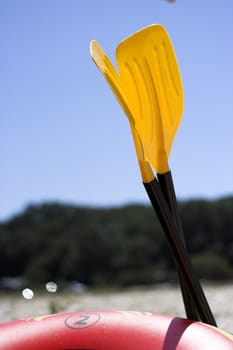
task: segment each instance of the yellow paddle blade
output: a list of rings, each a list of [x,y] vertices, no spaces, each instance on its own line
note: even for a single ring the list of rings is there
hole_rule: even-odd
[[[149,182],[154,179],[154,175],[150,167],[149,163],[145,161],[144,152],[140,138],[134,126],[134,120],[131,112],[126,101],[125,94],[123,87],[121,83],[120,78],[114,67],[108,57],[96,40],[92,40],[90,46],[90,50],[91,56],[96,65],[99,69],[108,83],[121,106],[128,118],[130,125],[138,160],[143,182]]]
[[[164,173],[168,171],[168,160],[175,135],[180,123],[182,115],[184,101],[182,83],[177,62],[172,44],[166,31],[161,25],[152,25],[137,32],[120,43],[117,48],[116,53],[116,57],[122,85],[128,87],[125,91],[125,99],[134,119],[135,127],[140,137],[147,160],[148,160],[158,173]]]
[[[149,182],[153,180],[154,176],[149,164],[144,158],[144,152],[140,138],[134,126],[134,120],[125,98],[125,92],[119,76],[111,62],[103,50],[100,46],[97,41],[93,40],[90,44],[90,50],[91,56],[96,65],[103,75],[108,83],[120,104],[127,116],[128,117],[132,133],[138,160],[143,182]]]
[[[130,120],[131,123],[134,123],[132,116],[125,99],[122,85],[120,81],[120,78],[110,60],[96,40],[92,40],[90,44],[90,50],[91,56],[94,62],[105,78],[117,99],[123,109]]]

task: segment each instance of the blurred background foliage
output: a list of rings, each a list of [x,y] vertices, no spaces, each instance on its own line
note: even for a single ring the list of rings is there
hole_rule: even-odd
[[[37,284],[51,280],[62,282],[75,280],[91,286],[125,286],[170,281],[175,283],[177,279],[174,261],[164,234],[153,210],[150,206],[137,204],[114,208],[102,208],[84,207],[53,203],[48,203],[40,205],[31,205],[22,213],[0,224],[0,278],[7,277],[22,277],[32,284]],[[184,229],[187,246],[196,271],[200,278],[212,280],[233,280],[233,196],[213,201],[201,200],[179,201],[179,209]]]

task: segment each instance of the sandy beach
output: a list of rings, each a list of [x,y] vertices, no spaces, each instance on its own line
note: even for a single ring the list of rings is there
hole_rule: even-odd
[[[185,317],[184,309],[179,288],[169,285],[159,285],[152,287],[138,287],[114,291],[88,291],[81,293],[59,293],[59,288],[57,293],[45,293],[34,291],[34,297],[29,300],[23,298],[21,292],[17,293],[5,293],[0,295],[0,322],[4,322],[15,319],[39,316],[51,313],[68,311],[109,310],[130,310],[154,312],[178,316]],[[233,296],[233,284],[225,285],[206,285],[204,288],[206,295],[219,327],[229,332],[233,332],[233,306],[232,302]]]

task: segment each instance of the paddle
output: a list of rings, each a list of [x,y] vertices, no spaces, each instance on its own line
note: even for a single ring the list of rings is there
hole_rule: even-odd
[[[143,147],[140,139],[134,125],[135,124],[133,116],[126,101],[125,94],[122,84],[118,75],[114,67],[109,59],[96,40],[92,40],[90,44],[90,51],[92,58],[94,62],[105,78],[128,118],[133,138],[140,170],[143,182],[145,183],[153,181],[155,177],[151,169],[149,162],[145,160],[143,152]]]
[[[167,33],[163,27],[159,25],[153,25],[135,33],[120,43],[117,48],[116,55],[120,76],[123,84],[127,86],[126,97],[128,103],[132,109],[136,128],[142,140],[146,156],[149,161],[157,172],[161,188],[176,222],[181,237],[184,243],[183,232],[177,209],[177,205],[175,192],[171,174],[168,164],[168,159],[174,138],[182,117],[184,100],[182,84],[178,66],[173,48]],[[193,319],[198,319],[192,301],[188,295],[186,286],[181,274],[180,281],[187,317]]]
[[[110,86],[120,103],[122,107],[129,119],[133,136],[138,159],[143,181],[144,185],[155,179],[154,175],[151,170],[149,166],[145,166],[146,162],[143,160],[144,156],[142,153],[144,148],[141,146],[134,127],[134,120],[127,104],[126,101],[123,90],[122,83],[111,62],[106,55],[102,49],[96,41],[92,41],[90,46],[92,58],[108,82]],[[193,305],[192,300],[190,300],[188,291],[184,280],[183,282],[181,277],[181,288],[183,296],[187,317],[191,319],[198,319]],[[144,186],[147,187],[147,185]]]
[[[105,54],[96,41],[91,41],[91,55],[97,66],[103,74],[116,96],[122,107],[126,113],[129,119],[137,153],[139,163],[143,181],[145,185],[148,194],[154,207],[155,208],[168,239],[172,247],[177,263],[186,279],[196,304],[199,308],[199,312],[204,322],[212,324],[216,324],[214,320],[203,292],[197,280],[194,275],[190,261],[184,246],[178,235],[177,225],[175,225],[169,209],[157,181],[153,174],[148,160],[146,159],[144,151],[146,148],[139,135],[138,129],[135,127],[136,123],[132,112],[133,106],[129,106],[128,99],[126,103],[128,88],[122,81],[116,72],[110,61]],[[164,166],[162,162],[162,170]]]
[[[119,44],[116,51],[117,60],[119,71],[123,84],[127,85],[127,95],[126,97],[128,104],[132,106],[135,126],[139,133],[142,140],[147,158],[157,172],[159,181],[163,192],[177,223],[179,230],[183,236],[182,228],[177,209],[176,197],[171,174],[168,164],[168,158],[171,151],[173,141],[182,117],[184,101],[182,83],[178,66],[172,44],[167,33],[163,27],[159,25],[152,25],[134,34]]]

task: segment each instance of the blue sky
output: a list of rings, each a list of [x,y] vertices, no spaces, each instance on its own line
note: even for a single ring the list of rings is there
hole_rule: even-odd
[[[159,23],[165,26],[172,40],[180,66],[185,96],[185,107],[182,123],[177,133],[170,158],[170,162],[178,198],[182,199],[202,197],[211,198],[233,194],[233,32],[233,0],[212,1],[189,1],[181,0],[171,3],[161,0],[128,1],[52,0],[1,0],[0,5],[0,146],[1,166],[0,199],[0,221],[23,210],[28,204],[55,201],[84,205],[119,205],[131,202],[148,202],[142,185],[133,144],[127,120],[111,91],[90,58],[89,44],[92,39],[98,40],[111,59],[115,62],[114,51],[119,42],[134,32],[152,23]]]

